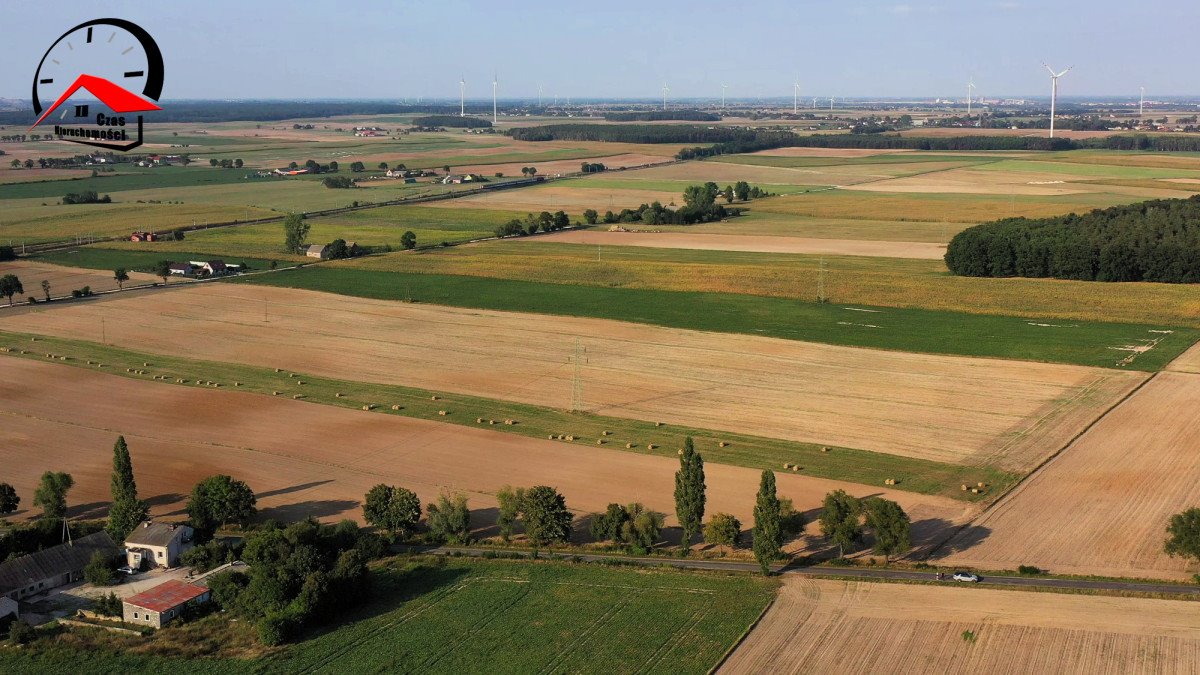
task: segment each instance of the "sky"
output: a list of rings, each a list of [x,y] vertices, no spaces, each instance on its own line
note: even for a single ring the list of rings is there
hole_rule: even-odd
[[[540,83],[547,98],[661,98],[663,84],[670,86],[672,98],[719,97],[724,83],[730,98],[792,97],[792,82],[800,82],[802,97],[965,97],[968,78],[975,78],[977,96],[1048,96],[1050,81],[1042,63],[1073,70],[1060,81],[1060,96],[1136,96],[1140,85],[1153,96],[1200,94],[1194,62],[1193,32],[1200,19],[1200,2],[1177,2],[1148,15],[1126,0],[911,1],[703,0],[509,0],[501,3],[460,0],[233,1],[59,0],[49,6],[39,0],[0,1],[0,97],[28,99],[38,60],[60,35],[83,21],[107,17],[130,19],[151,33],[163,51],[166,76],[162,99],[458,98],[459,78],[466,78],[468,99],[490,99],[492,74],[498,73],[500,98],[536,97]]]

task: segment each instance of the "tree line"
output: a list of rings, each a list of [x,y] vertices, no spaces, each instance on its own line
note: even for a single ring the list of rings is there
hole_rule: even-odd
[[[481,118],[455,115],[430,115],[417,117],[413,119],[413,125],[420,127],[475,128],[490,128],[493,126],[491,122]]]
[[[1184,199],[1164,199],[1094,210],[1088,213],[1036,219],[1009,218],[978,225],[957,233],[948,246],[944,261],[952,273],[963,276],[988,277],[1049,277],[1062,279],[1108,281],[1147,281],[1173,283],[1200,283],[1200,195]]]

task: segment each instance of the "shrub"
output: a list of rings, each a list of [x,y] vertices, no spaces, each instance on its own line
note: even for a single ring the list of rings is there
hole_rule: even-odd
[[[9,640],[11,644],[16,645],[26,644],[36,639],[36,629],[28,623],[22,620],[17,620],[12,623],[9,633]]]
[[[431,536],[438,541],[458,545],[467,544],[470,539],[470,513],[465,495],[457,494],[452,497],[442,494],[437,502],[426,506],[428,526]]]
[[[1036,566],[1024,565],[1020,565],[1018,568],[1018,573],[1024,575],[1040,575],[1045,574],[1045,571]]]
[[[117,580],[114,562],[112,557],[102,552],[98,551],[93,554],[91,559],[84,570],[84,577],[86,581],[94,585],[101,586],[110,586],[115,584]]]
[[[703,533],[705,541],[710,544],[735,548],[741,544],[741,523],[735,516],[725,513],[718,513],[713,515],[710,520],[704,527]]]
[[[113,591],[108,594],[102,595],[95,599],[92,607],[95,612],[104,616],[121,617],[123,614],[123,608],[122,601]]]

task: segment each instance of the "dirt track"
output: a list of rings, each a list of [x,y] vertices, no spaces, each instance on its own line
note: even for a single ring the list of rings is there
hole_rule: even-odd
[[[1008,468],[1028,467],[1055,450],[1144,375],[1084,367],[880,351],[729,334],[713,334],[602,320],[461,309],[355,298],[282,288],[205,284],[147,297],[131,297],[0,318],[0,328],[98,341],[101,315],[106,318],[108,342],[138,350],[273,367],[347,379],[401,384],[565,408],[570,405],[573,374],[571,361],[577,337],[587,354],[582,371],[584,408],[598,413],[857,448],[939,460],[989,462]]]
[[[757,236],[749,235],[635,232],[613,232],[594,230],[577,230],[549,234],[536,238],[538,242],[554,241],[558,242],[597,245],[754,252],[911,258],[937,260],[944,258],[946,245],[931,243],[826,239],[777,236]],[[533,241],[533,239],[518,239],[514,241]]]
[[[1162,372],[950,543],[946,563],[1010,569],[1022,564],[1036,565],[1057,574],[1072,574],[1185,579],[1200,570],[1162,552],[1166,526],[1171,515],[1200,504],[1200,429],[1193,412],[1200,408],[1200,375]]]
[[[178,515],[193,484],[205,476],[224,472],[246,481],[256,491],[261,516],[288,519],[312,516],[324,519],[361,518],[359,500],[372,485],[382,482],[407,486],[427,504],[445,490],[467,493],[478,527],[493,523],[496,490],[506,484],[557,486],[577,514],[603,510],[608,503],[640,501],[667,514],[673,513],[673,475],[679,464],[673,459],[595,448],[586,448],[484,430],[243,393],[197,389],[129,379],[68,366],[0,356],[0,466],[23,500],[17,518],[32,516],[32,492],[41,473],[50,469],[70,472],[77,482],[69,497],[74,517],[103,517],[108,503],[112,443],[122,433],[129,443],[141,496],[150,500],[155,516]],[[945,499],[781,473],[777,478],[781,496],[793,497],[798,508],[815,509],[826,492],[840,488],[859,495],[881,493],[901,503],[920,526],[916,535],[924,541],[963,516],[968,506]],[[706,468],[709,513],[730,512],[749,524],[760,474],[754,470],[710,464]]]
[[[1200,669],[1200,639],[1194,603],[1170,600],[1068,595],[1015,591],[800,579],[788,577],[774,605],[719,671],[723,673],[1087,673],[1193,673]],[[973,639],[964,639],[963,631],[972,631]]]

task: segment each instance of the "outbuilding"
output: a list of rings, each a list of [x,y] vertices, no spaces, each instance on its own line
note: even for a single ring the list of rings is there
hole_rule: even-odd
[[[0,596],[17,600],[82,579],[84,569],[95,553],[99,552],[115,557],[118,552],[118,548],[106,531],[101,531],[55,546],[13,559],[0,564]]]
[[[185,582],[177,579],[171,579],[152,588],[125,599],[122,604],[123,622],[146,625],[159,628],[180,617],[188,604],[202,604],[211,600],[211,590],[202,584]]]

